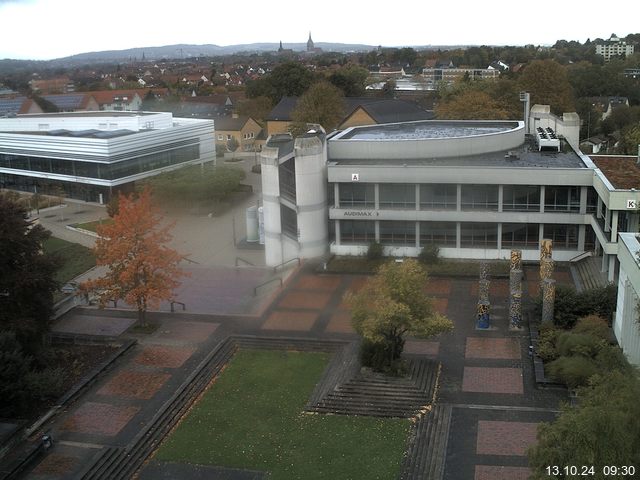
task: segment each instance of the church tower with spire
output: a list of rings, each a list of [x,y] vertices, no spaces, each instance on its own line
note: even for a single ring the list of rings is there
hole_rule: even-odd
[[[307,52],[313,52],[315,48],[314,45],[314,43],[311,37],[311,32],[309,32],[309,37],[307,43]]]

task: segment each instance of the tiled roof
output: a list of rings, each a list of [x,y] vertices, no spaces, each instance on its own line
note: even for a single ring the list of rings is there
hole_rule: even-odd
[[[640,165],[638,165],[638,157],[634,156],[617,156],[595,155],[588,156],[604,174],[614,187],[621,190],[636,189],[640,190]]]

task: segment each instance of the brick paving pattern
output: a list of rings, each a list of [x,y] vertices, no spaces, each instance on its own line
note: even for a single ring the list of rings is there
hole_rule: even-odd
[[[318,291],[332,291],[337,288],[341,281],[341,277],[326,277],[310,275],[305,275],[299,278],[294,288],[298,290],[307,289]]]
[[[448,306],[448,299],[446,298],[433,298],[432,300],[432,304],[436,311],[443,315],[446,315]]]
[[[134,362],[140,365],[151,366],[165,368],[178,368],[183,365],[185,361],[191,357],[196,349],[187,347],[181,348],[175,347],[153,346],[148,346],[143,348],[142,352],[134,358]]]
[[[520,359],[521,357],[519,340],[516,338],[497,338],[475,337],[467,337],[465,355],[466,358],[494,359]]]
[[[263,325],[261,329],[268,330],[281,330],[304,331],[309,331],[313,326],[318,316],[318,312],[300,311],[285,311],[277,310],[272,312]]]
[[[163,328],[154,334],[152,338],[161,340],[165,339],[182,341],[194,343],[200,343],[206,341],[210,335],[214,333],[218,327],[218,324],[212,323],[182,321],[178,323],[174,323],[171,328]]]
[[[435,341],[406,340],[403,352],[409,354],[425,355],[434,357],[438,355],[440,343]]]
[[[504,280],[492,280],[489,287],[489,297],[508,297],[509,295],[509,286],[508,281]],[[470,295],[475,298],[478,296],[478,292],[479,286],[478,282],[471,283]]]
[[[530,469],[523,467],[501,466],[476,465],[474,480],[528,480],[531,473]]]
[[[122,371],[110,379],[98,392],[98,394],[105,395],[113,395],[147,400],[153,397],[160,389],[170,377],[171,375],[163,373],[151,373],[131,371]]]
[[[537,423],[501,421],[494,421],[480,420],[478,423],[478,429],[476,447],[476,454],[515,456],[522,456],[526,455],[526,450],[536,442]]]
[[[116,435],[136,414],[139,410],[139,407],[129,406],[117,406],[104,403],[92,402],[86,402],[77,409],[74,413],[70,415],[62,425],[60,429],[77,433],[96,434],[110,436]]]
[[[423,290],[428,295],[449,295],[451,291],[451,280],[447,279],[439,279],[435,280],[433,279],[427,282]]]
[[[52,453],[44,458],[34,469],[32,473],[36,475],[57,475],[61,476],[68,475],[74,468],[77,462],[76,458],[58,454]]]
[[[303,291],[297,291],[293,290],[286,294],[283,299],[279,303],[277,307],[297,309],[314,309],[318,310],[325,307],[331,297],[330,293],[313,292]]]
[[[523,394],[522,368],[500,368],[478,367],[464,367],[462,390],[466,392],[496,393],[515,394]]]
[[[339,333],[355,333],[351,325],[351,316],[349,312],[339,311],[332,315],[328,324],[325,330],[326,332]]]

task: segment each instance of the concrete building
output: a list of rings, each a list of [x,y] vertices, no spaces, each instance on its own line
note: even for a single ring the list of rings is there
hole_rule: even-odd
[[[614,333],[619,344],[630,363],[640,367],[640,329],[638,323],[638,307],[640,287],[640,267],[639,263],[640,245],[637,233],[620,233],[618,257],[620,268],[618,282],[618,292],[616,313],[613,328]]]
[[[634,54],[634,44],[628,44],[623,40],[614,35],[612,35],[609,40],[598,43],[596,43],[596,54],[603,56],[607,63],[612,57],[619,56],[629,56]]]
[[[170,113],[141,112],[77,112],[65,113],[25,115],[0,119],[0,187],[43,193],[56,192],[62,188],[67,196],[93,201],[107,201],[115,190],[131,188],[136,181],[182,166],[215,160],[214,123],[208,120],[173,118]]]
[[[593,160],[576,150],[579,119],[575,113],[556,118],[543,106],[533,106],[527,123],[520,121],[423,121],[352,127],[325,137],[323,133],[313,133],[295,141],[286,135],[271,136],[262,155],[265,230],[271,240],[266,243],[267,264],[274,265],[293,258],[317,256],[329,252],[339,255],[363,255],[372,241],[382,242],[386,255],[415,257],[425,245],[436,244],[443,257],[481,259],[508,258],[512,248],[522,249],[524,260],[538,260],[540,239],[549,238],[554,241],[554,260],[568,261],[586,252],[602,255],[602,270],[608,272],[611,282],[615,278],[618,232],[638,230],[638,215],[635,206],[640,199],[640,171],[638,191],[614,185],[604,173],[616,167],[605,160]]]

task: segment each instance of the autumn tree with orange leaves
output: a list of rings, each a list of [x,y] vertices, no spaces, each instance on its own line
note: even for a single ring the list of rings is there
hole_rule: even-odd
[[[166,245],[171,239],[170,231],[174,224],[161,225],[162,219],[158,212],[152,207],[150,189],[146,188],[136,198],[119,194],[118,211],[113,217],[113,222],[100,225],[97,229],[99,236],[94,249],[97,265],[107,267],[108,271],[103,277],[85,282],[82,286],[83,291],[97,293],[101,307],[109,301],[122,300],[137,307],[139,324],[146,325],[146,311],[158,307],[161,301],[172,299],[174,290],[180,285],[179,278],[186,275],[179,266],[182,256]]]

